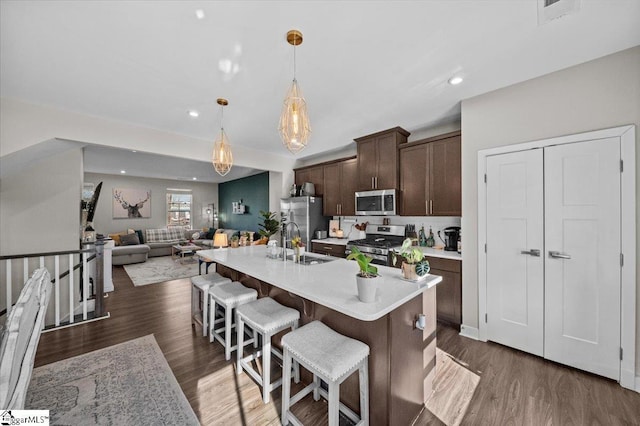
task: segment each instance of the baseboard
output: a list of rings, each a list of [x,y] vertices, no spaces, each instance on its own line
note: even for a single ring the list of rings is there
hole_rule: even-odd
[[[479,329],[477,328],[468,326],[463,324],[460,328],[460,332],[459,334],[464,337],[470,338],[475,340],[479,340]]]
[[[635,391],[639,393],[640,393],[640,376],[636,376],[635,379]]]

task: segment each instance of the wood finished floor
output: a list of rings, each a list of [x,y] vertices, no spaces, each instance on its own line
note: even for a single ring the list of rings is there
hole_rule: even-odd
[[[135,288],[121,266],[113,269],[115,290],[105,302],[112,318],[42,334],[35,362],[36,367],[150,334],[154,335],[182,389],[203,425],[279,425],[280,389],[275,391],[269,404],[263,404],[258,386],[246,374],[236,375],[233,364],[224,360],[224,352],[218,343],[212,344],[190,325],[190,280],[182,279]],[[438,346],[449,359],[479,376],[479,380],[458,380],[447,377],[455,368],[442,369],[445,374],[436,377],[437,396],[451,413],[441,417],[458,419],[462,425],[508,425],[587,424],[620,425],[640,424],[640,394],[623,389],[615,382],[568,368],[494,343],[483,343],[460,337],[454,329],[438,326]],[[310,395],[294,407],[294,412],[305,424],[314,425],[326,424],[326,403],[314,403]],[[416,425],[436,425],[445,424],[426,408],[416,421]],[[451,392],[461,395],[470,395],[471,401],[447,402],[446,395]],[[478,384],[474,390],[459,388],[473,382]]]

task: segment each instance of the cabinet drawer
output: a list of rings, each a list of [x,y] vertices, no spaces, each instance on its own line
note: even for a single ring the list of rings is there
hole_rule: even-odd
[[[433,269],[448,271],[457,273],[461,273],[461,261],[457,260],[438,258],[437,257],[425,256],[425,257],[429,262],[430,268]]]
[[[346,246],[325,243],[313,242],[312,245],[312,252],[320,254],[323,254],[332,256],[346,258],[345,250]]]

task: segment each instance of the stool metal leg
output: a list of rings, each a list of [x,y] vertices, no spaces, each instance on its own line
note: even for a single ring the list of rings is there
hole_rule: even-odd
[[[288,425],[289,421],[289,416],[290,390],[292,359],[291,355],[288,349],[285,347],[283,350],[283,372],[282,393],[282,397],[281,420],[283,425]]]

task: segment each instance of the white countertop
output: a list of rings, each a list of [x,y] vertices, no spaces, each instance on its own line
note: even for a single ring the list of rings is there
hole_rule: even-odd
[[[330,244],[346,246],[347,245],[348,239],[344,238],[328,238],[324,239],[312,239],[312,244],[313,242],[317,243]]]
[[[428,256],[456,260],[462,260],[462,255],[456,251],[444,251],[444,249],[438,249],[426,247],[419,247],[422,251],[424,255]],[[396,251],[400,249],[397,247]]]
[[[285,262],[280,259],[271,259],[266,257],[266,245],[233,248],[197,251],[196,255],[210,259],[215,262],[251,276],[257,279],[344,314],[363,321],[375,321],[443,280],[441,276],[429,275],[423,281],[416,283],[403,280],[398,269],[378,265],[380,275],[377,299],[375,303],[362,303],[357,296],[357,288],[355,276],[359,269],[358,264],[354,261],[337,258],[330,262],[313,265],[297,264],[289,260]],[[308,256],[322,258],[322,255],[312,254]]]

